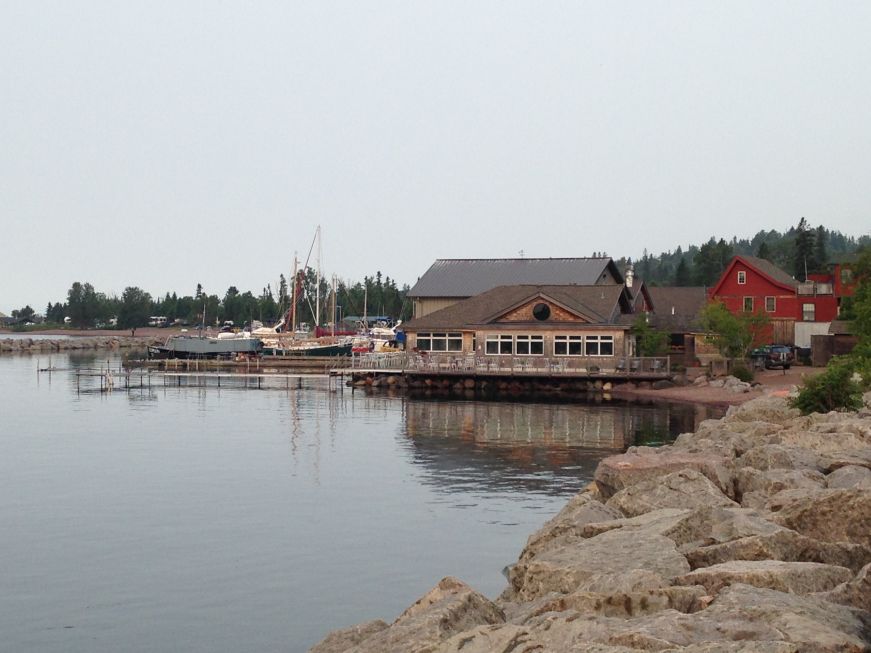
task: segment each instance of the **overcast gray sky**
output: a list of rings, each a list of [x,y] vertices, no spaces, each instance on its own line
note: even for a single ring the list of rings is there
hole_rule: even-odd
[[[63,300],[72,281],[89,281],[100,291],[120,294],[128,284],[156,293],[192,293],[197,283],[222,296],[229,285],[256,292],[291,269],[294,250],[305,256],[317,224],[323,227],[323,271],[354,281],[377,271],[412,284],[436,258],[585,256],[597,251],[636,257],[715,237],[748,236],[763,228],[788,229],[802,217],[855,236],[871,231],[871,3],[867,2],[278,2],[7,2],[0,3],[0,311]]]

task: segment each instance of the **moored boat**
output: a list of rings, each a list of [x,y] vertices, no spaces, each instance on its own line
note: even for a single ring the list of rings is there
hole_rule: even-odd
[[[217,337],[180,335],[170,336],[162,346],[149,346],[148,351],[149,358],[229,358],[240,354],[253,355],[259,354],[263,347],[263,341],[249,335],[228,337],[228,334],[221,334]]]

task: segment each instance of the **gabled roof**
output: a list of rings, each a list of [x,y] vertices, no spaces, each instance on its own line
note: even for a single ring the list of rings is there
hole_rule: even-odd
[[[617,284],[622,284],[622,275],[610,256],[593,258],[533,258],[511,259],[438,259],[407,293],[411,297],[471,297],[501,285],[534,284],[561,285],[575,284],[585,286],[595,285],[602,282],[603,275],[613,277]]]
[[[732,273],[734,268],[739,261],[751,268],[774,283],[790,290],[795,290],[799,283],[790,275],[769,261],[757,257],[745,255],[740,255],[733,258],[720,278],[713,288],[711,295],[716,296],[719,292],[721,287],[725,281]]]
[[[485,325],[512,309],[532,301],[539,297],[553,302],[576,314],[589,317],[593,324],[623,324],[618,319],[621,314],[630,310],[630,299],[624,285],[579,286],[575,285],[513,285],[497,287],[425,316],[404,323],[403,328],[408,331],[418,331],[424,329],[462,329]],[[534,322],[540,327],[553,326],[554,322]]]
[[[708,300],[707,292],[705,287],[650,287],[648,290],[652,298],[654,310],[650,320],[653,326],[673,333],[690,332],[698,328],[697,320],[700,312]]]

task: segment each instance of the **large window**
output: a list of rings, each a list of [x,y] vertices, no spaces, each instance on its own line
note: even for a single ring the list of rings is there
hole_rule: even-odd
[[[485,352],[489,355],[511,355],[514,353],[513,346],[513,337],[510,335],[488,335],[486,338],[486,347]]]
[[[815,321],[815,305],[812,303],[802,303],[802,309],[803,321]]]
[[[416,340],[417,348],[422,351],[443,352],[448,351],[453,352],[462,351],[462,333],[456,332],[448,333],[419,333]]]
[[[754,297],[743,297],[743,312],[753,312],[754,308]]]
[[[558,335],[554,337],[554,356],[581,356],[583,353],[582,347],[583,341],[582,336],[578,335]]]
[[[543,336],[539,335],[517,335],[515,338],[515,353],[519,356],[536,356],[543,355]]]
[[[772,296],[765,296],[765,308],[766,312],[776,312],[776,297]]]
[[[600,336],[588,335],[585,339],[585,354],[588,356],[613,356],[614,352],[614,347],[613,336]]]

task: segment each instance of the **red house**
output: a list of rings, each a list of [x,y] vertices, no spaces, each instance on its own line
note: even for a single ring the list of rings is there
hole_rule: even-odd
[[[720,300],[732,313],[749,312],[762,312],[771,318],[772,324],[770,340],[805,347],[810,347],[810,336],[816,333],[824,333],[831,321],[837,318],[838,302],[835,292],[835,281],[831,275],[810,275],[805,282],[798,281],[769,261],[754,256],[735,256],[709,294],[711,299]]]

